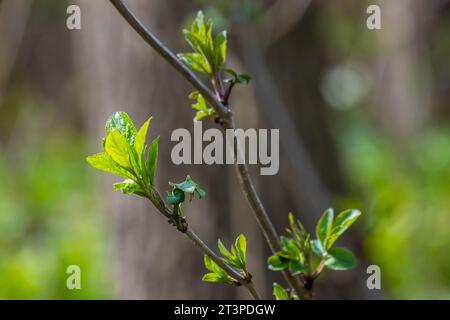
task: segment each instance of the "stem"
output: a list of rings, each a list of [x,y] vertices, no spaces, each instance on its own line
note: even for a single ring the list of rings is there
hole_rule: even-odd
[[[227,272],[228,275],[234,279],[240,284],[244,286],[256,300],[261,300],[261,298],[254,286],[253,282],[228,265],[217,256],[198,236],[191,228],[187,226],[185,230],[182,231],[178,229],[181,233],[185,234],[202,253],[208,256],[220,267]],[[173,214],[170,209],[166,207],[164,203],[158,202],[154,200],[149,196],[146,196],[158,210],[163,215],[171,221],[173,217]]]
[[[314,281],[320,274],[323,270],[325,266],[325,260],[321,260],[319,264],[314,272],[311,276]]]
[[[258,195],[248,171],[248,166],[244,163],[239,163],[235,161],[239,182],[244,195],[252,208],[255,218],[260,226],[272,252],[275,253],[282,250],[278,235]],[[282,273],[287,282],[292,286],[299,297],[301,294],[301,284],[298,279],[291,274],[289,270],[284,270]],[[235,138],[233,148],[236,148],[237,153],[241,152],[241,149]],[[233,116],[231,119],[231,124],[229,129],[235,129]]]
[[[130,25],[144,40],[147,43],[168,62],[189,82],[199,91],[214,109],[220,117],[223,128],[235,129],[232,113],[200,79],[166,47],[163,45],[161,41],[152,34],[121,0],[109,0],[123,17]],[[281,246],[278,239],[278,236],[257,193],[248,171],[246,164],[239,164],[236,162],[238,175],[243,192],[253,210],[256,219],[262,230],[272,252],[273,253],[281,250]],[[301,285],[298,278],[294,277],[289,270],[284,270],[283,275],[288,282],[298,295],[301,295],[300,289]],[[241,152],[239,145],[237,145],[237,153]]]

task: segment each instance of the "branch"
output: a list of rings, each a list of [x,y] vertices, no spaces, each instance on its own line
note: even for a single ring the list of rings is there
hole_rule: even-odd
[[[156,51],[167,61],[201,93],[219,115],[223,129],[235,129],[233,116],[229,109],[221,103],[209,88],[158,39],[152,34],[121,0],[109,0],[135,31]],[[256,219],[260,226],[272,252],[274,253],[281,250],[281,246],[279,242],[277,233],[257,193],[248,171],[246,164],[239,164],[235,161],[240,182],[243,192],[253,210]],[[300,289],[301,285],[298,278],[295,278],[287,269],[283,273],[285,278],[299,295],[301,294]],[[241,152],[240,147],[235,140],[235,145],[239,154]]]
[[[220,267],[227,272],[227,274],[237,281],[240,285],[244,286],[248,290],[255,300],[262,300],[254,285],[252,281],[241,274],[233,268],[228,265],[217,256],[199,237],[188,225],[185,230],[181,231],[181,233],[185,234],[202,253],[208,256]],[[150,197],[146,196],[159,211],[163,215],[171,221],[172,221],[173,212],[163,204],[155,201]]]

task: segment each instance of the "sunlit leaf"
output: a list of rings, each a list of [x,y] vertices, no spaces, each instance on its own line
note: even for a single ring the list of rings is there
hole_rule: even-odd
[[[134,142],[137,134],[136,129],[131,119],[126,112],[116,112],[109,117],[107,121],[105,126],[106,136],[107,136],[114,130],[116,130],[122,134],[126,139],[130,145],[134,145]]]
[[[129,145],[125,137],[117,130],[113,129],[106,138],[105,145],[105,152],[118,164],[126,168],[131,168],[130,158],[129,153]]]
[[[98,153],[87,157],[86,159],[89,164],[93,167],[100,170],[113,174],[117,175],[124,178],[131,178],[132,176],[131,174],[116,164],[108,154],[104,152],[105,153]]]

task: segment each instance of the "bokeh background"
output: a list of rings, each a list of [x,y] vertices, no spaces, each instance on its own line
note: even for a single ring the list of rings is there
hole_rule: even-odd
[[[251,168],[264,202],[280,233],[287,222],[287,213],[292,210],[310,229],[326,207],[362,209],[364,215],[342,242],[358,254],[359,266],[354,271],[327,273],[317,283],[316,298],[371,299],[450,299],[450,0],[361,1],[357,0],[165,0],[126,0],[143,22],[175,52],[187,51],[181,31],[200,8],[215,21],[216,30],[229,30],[228,65],[254,76],[251,85],[235,88],[231,101],[240,128],[280,128],[280,173],[275,176],[258,176],[257,166]],[[173,165],[170,160],[172,129],[183,127],[192,130],[193,111],[186,96],[192,88],[140,39],[106,0],[0,0],[0,299],[72,299],[249,298],[243,290],[201,282],[202,256],[166,223],[147,201],[113,192],[113,178],[89,168],[84,157],[101,149],[104,122],[113,111],[125,110],[139,125],[152,114],[151,135],[161,135],[157,184],[161,190],[169,190],[168,181],[180,181],[189,173],[208,192],[205,200],[192,202],[185,208],[192,226],[213,247],[218,237],[228,243],[242,232],[248,236],[250,266],[257,284],[266,298],[270,297],[272,281],[281,281],[280,276],[265,267],[268,250],[239,190],[233,166]],[[66,8],[70,3],[81,6],[82,30],[66,29]],[[366,289],[366,269],[372,263],[381,267],[382,291]],[[382,11],[382,30],[366,29],[367,5],[379,4]],[[81,267],[82,290],[66,289],[66,268],[73,263]]]

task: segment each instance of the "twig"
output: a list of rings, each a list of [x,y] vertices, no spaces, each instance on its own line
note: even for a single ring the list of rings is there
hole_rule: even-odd
[[[180,73],[184,77],[201,93],[219,115],[223,129],[234,129],[234,120],[232,114],[229,109],[220,102],[212,91],[184,64],[147,29],[142,23],[121,0],[109,0],[135,31],[154,49]],[[281,250],[281,246],[278,239],[278,236],[256,191],[245,164],[238,164],[236,160],[236,165],[241,187],[245,196],[253,210],[254,214],[273,253]],[[301,285],[299,279],[295,277],[287,270],[282,273],[286,279],[299,296],[301,293],[300,289]],[[242,152],[237,144],[237,153]]]

